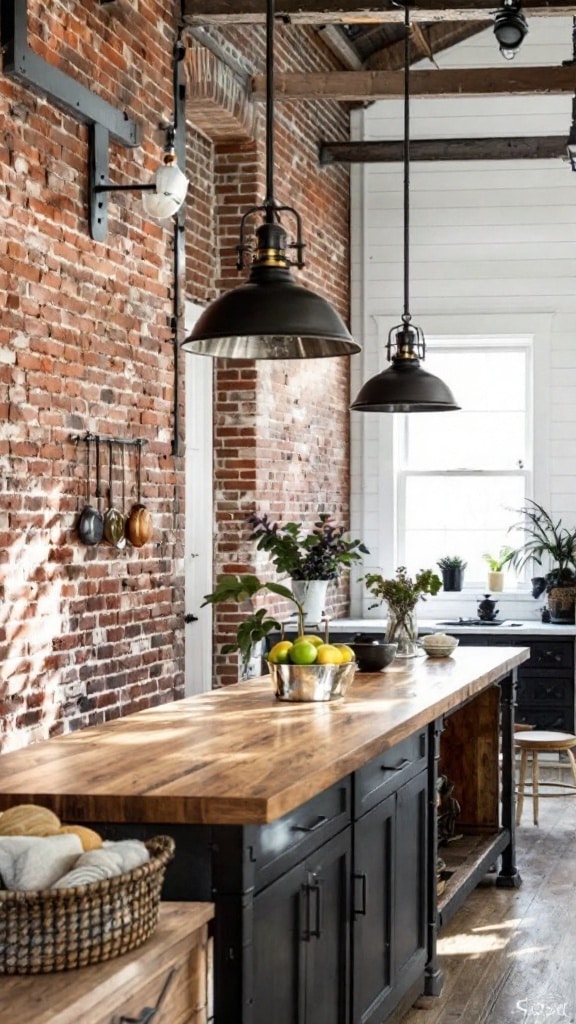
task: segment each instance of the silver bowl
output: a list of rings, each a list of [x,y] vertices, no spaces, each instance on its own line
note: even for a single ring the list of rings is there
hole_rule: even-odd
[[[281,700],[288,701],[311,702],[327,701],[343,697],[352,683],[358,666],[353,661],[345,664],[333,665],[320,665],[268,664],[269,671],[276,697]]]

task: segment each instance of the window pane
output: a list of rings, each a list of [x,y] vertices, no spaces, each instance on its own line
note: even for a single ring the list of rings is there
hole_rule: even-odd
[[[518,519],[516,512],[525,502],[525,480],[523,475],[513,476],[408,476],[406,480],[406,500],[405,563],[411,571],[433,567],[438,559],[445,555],[458,555],[468,562],[466,573],[467,582],[486,580],[487,566],[481,555],[487,552],[495,556],[506,543],[514,547],[515,540],[507,531]]]
[[[406,417],[406,466],[412,468],[428,468],[511,469],[527,462],[525,423],[526,393],[526,350],[480,349],[431,352],[425,367],[448,383],[463,411],[440,415],[433,413]]]

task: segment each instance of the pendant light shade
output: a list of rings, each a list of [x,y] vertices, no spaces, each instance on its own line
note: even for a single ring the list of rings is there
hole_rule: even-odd
[[[224,294],[210,305],[200,316],[191,335],[181,344],[184,350],[200,354],[237,359],[283,359],[343,356],[359,350],[339,315],[330,304],[318,295],[296,283],[288,266],[274,266],[267,263],[268,244],[281,245],[278,235],[283,232],[279,225],[263,224],[258,230],[258,251],[263,254],[261,263],[257,254],[247,282]]]
[[[266,35],[266,197],[263,205],[251,208],[242,216],[237,268],[243,270],[246,253],[251,253],[251,245],[247,243],[247,220],[257,213],[263,214],[263,222],[256,231],[256,245],[247,282],[222,295],[207,307],[182,345],[183,350],[197,354],[236,359],[295,359],[351,355],[362,348],[352,337],[339,314],[325,299],[299,284],[292,277],[291,266],[304,267],[300,217],[292,207],[279,205],[274,198],[273,175],[274,90],[273,85],[274,61],[274,0],[267,0]],[[293,216],[296,224],[296,240],[289,243],[280,219],[282,214]],[[287,249],[296,250],[295,261],[288,258]]]
[[[447,385],[439,378],[422,369],[420,361],[424,359],[426,347],[423,333],[419,327],[411,324],[411,315],[409,311],[409,188],[409,106],[410,30],[408,0],[405,9],[404,65],[405,69],[404,82],[404,310],[401,323],[390,331],[387,344],[387,358],[392,365],[379,373],[364,384],[350,408],[355,411],[370,412],[405,413],[451,411],[460,409]]]
[[[365,383],[351,406],[353,410],[367,412],[412,413],[417,412],[450,411],[459,409],[450,389],[441,379],[423,370],[418,357],[413,354],[405,358],[397,354],[392,359],[392,365]],[[408,331],[416,330],[408,327]],[[397,350],[402,352],[402,346]]]

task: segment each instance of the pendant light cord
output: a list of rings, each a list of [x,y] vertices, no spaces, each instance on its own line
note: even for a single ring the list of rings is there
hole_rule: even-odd
[[[404,175],[404,190],[403,194],[404,208],[404,312],[402,317],[403,323],[408,324],[411,318],[409,310],[409,284],[410,262],[409,254],[410,232],[410,196],[409,192],[410,178],[410,101],[409,82],[410,56],[410,22],[408,2],[406,2],[404,9],[404,26],[405,30],[404,43],[404,140],[403,153]]]
[[[274,156],[274,36],[275,0],[267,0],[266,33],[266,193],[264,205],[266,209],[266,221],[271,224],[276,219],[274,213],[275,204],[273,178]]]

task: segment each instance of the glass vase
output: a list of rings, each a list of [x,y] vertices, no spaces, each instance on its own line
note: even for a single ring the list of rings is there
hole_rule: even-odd
[[[416,612],[415,608],[404,611],[389,607],[386,634],[386,643],[398,643],[397,658],[413,658],[420,652],[417,642],[418,630]]]

